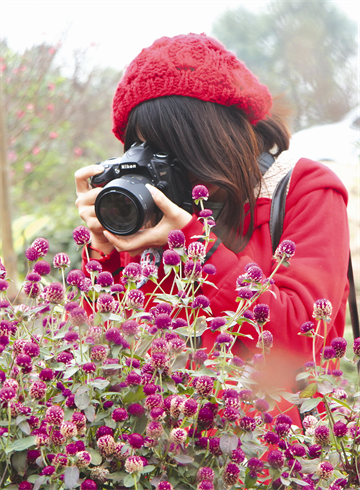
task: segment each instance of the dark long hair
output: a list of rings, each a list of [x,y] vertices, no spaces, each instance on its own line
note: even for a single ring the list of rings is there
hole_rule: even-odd
[[[139,135],[157,150],[162,150],[178,158],[189,171],[205,184],[210,183],[223,189],[223,207],[214,231],[222,240],[227,247],[236,252],[244,248],[251,237],[254,225],[254,211],[256,202],[255,187],[260,189],[262,177],[256,159],[263,151],[271,151],[276,156],[288,148],[290,135],[282,118],[275,115],[259,122],[254,126],[250,124],[242,111],[234,108],[183,96],[168,96],[145,101],[134,108],[130,115],[125,136],[125,151],[135,142],[140,142]],[[248,215],[248,225],[244,226],[245,216]]]

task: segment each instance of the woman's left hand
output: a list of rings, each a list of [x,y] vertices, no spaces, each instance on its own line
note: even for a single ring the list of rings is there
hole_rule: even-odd
[[[135,234],[130,236],[122,237],[113,234],[108,231],[103,232],[106,237],[114,246],[118,252],[127,252],[132,256],[140,254],[149,247],[159,247],[163,246],[167,243],[169,231],[176,229],[181,229],[191,221],[192,217],[188,212],[178,206],[166,197],[161,191],[150,185],[146,185],[153,198],[154,202],[163,213],[163,217],[155,227],[141,230]]]

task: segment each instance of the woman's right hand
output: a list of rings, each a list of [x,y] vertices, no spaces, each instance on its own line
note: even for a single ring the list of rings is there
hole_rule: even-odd
[[[91,233],[92,237],[92,246],[100,250],[107,255],[114,247],[108,240],[103,233],[104,229],[96,217],[94,204],[97,196],[103,188],[93,188],[90,186],[89,179],[93,176],[99,174],[103,171],[103,167],[98,165],[90,165],[76,171],[75,176],[76,190],[77,198],[75,203],[78,209],[81,219],[85,222]]]

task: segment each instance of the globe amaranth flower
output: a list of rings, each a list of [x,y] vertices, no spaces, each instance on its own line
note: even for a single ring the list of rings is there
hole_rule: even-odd
[[[108,313],[113,311],[115,303],[115,301],[112,295],[108,294],[101,294],[98,298],[96,304],[98,311],[104,313]]]
[[[127,409],[129,414],[137,417],[141,417],[144,414],[145,410],[143,406],[139,404],[135,403],[131,404],[130,404]]]
[[[34,342],[28,341],[30,342],[25,342],[23,346],[23,353],[33,358],[33,357],[37,357],[40,353],[40,348],[38,344]]]
[[[322,350],[322,356],[324,360],[328,360],[333,359],[336,357],[336,352],[334,348],[330,346],[325,346]]]
[[[109,287],[114,284],[114,280],[113,276],[110,272],[106,271],[102,272],[100,272],[97,278],[97,281],[96,281],[98,285],[104,288]]]
[[[73,231],[72,235],[75,242],[78,246],[84,245],[90,243],[91,239],[91,237],[89,229],[84,226],[77,226]]]
[[[126,302],[129,307],[136,309],[140,309],[144,308],[145,296],[142,290],[133,290],[129,291]]]
[[[90,463],[92,458],[90,453],[86,451],[79,451],[76,455],[77,458],[76,463],[75,463],[78,468],[83,468],[89,466]]]
[[[47,286],[45,294],[45,300],[49,302],[55,304],[59,304],[63,302],[65,298],[65,291],[62,284],[60,283],[52,283]]]
[[[112,327],[105,332],[105,338],[107,342],[116,344],[117,345],[122,345],[123,339],[120,329],[115,327]]]
[[[315,326],[314,325],[311,321],[308,321],[304,323],[300,326],[300,332],[303,334],[305,334],[312,331],[313,330]]]
[[[199,242],[193,242],[189,244],[187,253],[189,258],[192,259],[199,259],[201,260],[205,258],[206,254],[206,249],[203,243]]]
[[[194,262],[192,259],[188,259],[185,263],[183,269],[184,276],[189,280],[195,281],[200,278],[202,273],[202,269],[201,265],[199,261]]]
[[[228,346],[232,343],[233,339],[232,335],[228,333],[225,332],[220,334],[216,337],[216,344],[222,345],[220,344],[225,344]]]
[[[55,255],[53,259],[53,267],[58,269],[62,268],[64,269],[70,266],[71,262],[70,258],[69,257],[66,253],[59,253]]]
[[[123,270],[122,277],[126,279],[127,280],[134,282],[138,282],[141,278],[142,274],[142,269],[140,264],[138,263],[132,262],[127,265]]]
[[[253,310],[254,316],[255,321],[259,323],[259,324],[263,324],[269,321],[270,319],[270,310],[268,305],[264,304],[256,304]]]
[[[334,423],[333,428],[333,434],[337,437],[344,437],[347,433],[347,426],[344,422],[340,421],[338,421]]]
[[[66,278],[67,284],[78,287],[79,288],[81,287],[85,279],[85,275],[82,271],[77,269],[70,270]]]
[[[147,264],[142,267],[142,276],[146,278],[157,278],[158,276],[158,267],[152,264]]]
[[[150,421],[147,426],[146,429],[146,436],[149,438],[154,439],[158,439],[163,435],[164,431],[164,429],[161,423],[157,421]]]
[[[103,361],[105,360],[107,356],[108,350],[105,346],[101,345],[97,345],[97,346],[92,347],[90,356],[92,360],[97,361]]]
[[[215,275],[217,271],[216,267],[212,264],[207,263],[205,264],[204,264],[202,268],[202,272],[207,275]]]
[[[210,301],[206,296],[202,295],[198,295],[194,300],[191,305],[191,306],[194,310],[196,308],[200,308],[204,309],[210,306]]]
[[[174,490],[172,484],[166,481],[162,481],[157,485],[156,490]]]
[[[248,300],[252,298],[255,293],[254,291],[247,287],[241,287],[237,289],[237,297],[244,300]]]
[[[334,469],[330,462],[326,461],[320,462],[316,470],[316,474],[318,475],[320,479],[324,479],[326,480],[330,478],[333,474]]]
[[[270,466],[277,469],[281,468],[284,465],[285,459],[284,453],[278,450],[273,450],[268,453],[267,460]]]
[[[267,330],[263,330],[265,331],[261,332],[258,338],[258,341],[256,345],[257,348],[263,348],[267,350],[271,349],[273,345],[273,336],[271,332]]]
[[[247,267],[246,270],[245,278],[250,281],[253,282],[260,282],[263,277],[263,272],[261,268],[257,265],[256,264],[254,265],[250,265],[250,267]]]
[[[209,191],[206,186],[202,185],[196,185],[192,190],[192,197],[195,202],[201,200],[207,200],[209,196]]]
[[[33,488],[33,484],[27,481],[22,481],[24,482],[19,483],[18,488],[18,490],[32,490]]]
[[[183,249],[185,246],[185,237],[184,233],[180,230],[171,230],[168,235],[168,244],[170,249]]]
[[[62,435],[66,438],[70,438],[74,437],[78,434],[78,430],[76,425],[74,422],[68,421],[63,421],[61,425],[60,426],[60,431]]]
[[[296,246],[294,242],[290,240],[283,240],[278,246],[275,252],[274,257],[279,263],[283,258],[285,262],[287,262],[294,256],[295,252]]]
[[[36,249],[41,257],[45,256],[48,252],[49,248],[49,241],[44,238],[36,238],[31,245],[32,248]]]
[[[262,412],[266,412],[268,411],[270,407],[268,402],[264,399],[256,399],[254,402],[254,408],[259,411]]]
[[[127,382],[129,386],[137,386],[141,384],[141,376],[137,373],[135,371],[131,371],[126,377],[126,382]]]
[[[20,354],[16,356],[15,360],[15,364],[21,367],[25,368],[31,365],[32,361],[31,357],[29,355],[25,354]]]
[[[258,472],[261,472],[264,466],[263,462],[259,459],[254,457],[252,459],[251,457],[247,463],[247,467],[250,469],[249,473],[251,477],[256,478]]]
[[[80,489],[83,490],[97,490],[97,483],[93,480],[89,479],[85,479],[81,484]]]
[[[355,339],[354,338],[353,348],[354,354],[359,357],[360,357],[360,337],[359,337]]]
[[[184,444],[187,438],[187,432],[185,429],[179,428],[175,428],[171,430],[169,437],[169,441],[172,442],[179,444]]]
[[[162,257],[163,264],[167,266],[172,266],[174,267],[179,265],[181,261],[181,257],[180,256],[175,250],[169,249],[170,250],[165,250]]]
[[[112,435],[107,434],[100,437],[99,437],[97,441],[97,445],[102,455],[106,456],[107,457],[112,455],[114,451],[115,447],[115,441]]]
[[[143,468],[144,467],[142,458],[139,456],[130,456],[126,459],[124,467],[127,472],[131,474],[140,472]]]
[[[161,314],[156,315],[154,323],[157,328],[160,329],[167,329],[171,326],[172,320],[171,316],[169,314],[165,313],[161,313]]]
[[[133,433],[129,435],[127,439],[127,443],[134,449],[140,449],[144,444],[144,440],[143,436],[137,433]]]
[[[76,307],[70,310],[70,317],[72,325],[76,326],[80,326],[86,323],[88,319],[87,314],[84,308],[80,307]]]
[[[37,273],[41,275],[42,276],[50,274],[51,270],[51,266],[50,265],[47,261],[43,260],[39,260],[39,261],[35,263],[33,269],[34,273]]]
[[[321,445],[321,446],[325,446],[330,444],[330,430],[327,426],[321,425],[317,427],[316,426],[314,433],[314,435],[315,443]]]
[[[94,272],[98,273],[102,272],[102,267],[101,263],[96,260],[90,260],[85,264],[85,268],[88,273]]]
[[[207,353],[203,350],[197,350],[194,355],[193,358],[194,362],[201,365],[208,359],[208,357]]]
[[[320,299],[316,301],[315,302],[313,308],[313,315],[311,316],[317,320],[323,320],[326,322],[330,322],[330,318],[332,313],[332,305],[330,301],[326,299]]]
[[[197,393],[198,393],[202,396],[205,397],[209,396],[212,392],[214,385],[214,379],[208,376],[201,376],[193,379],[193,385]]]
[[[212,468],[208,467],[200,467],[197,474],[197,481],[208,481],[212,482],[213,481],[215,476],[213,471]]]
[[[196,400],[192,399],[188,398],[190,399],[186,399],[181,408],[181,410],[183,413],[185,417],[190,417],[194,416],[197,412],[198,408],[198,403]]]
[[[129,415],[125,408],[117,408],[112,412],[111,417],[115,422],[122,422],[128,419]]]
[[[24,284],[23,290],[26,295],[30,298],[35,299],[41,294],[42,290],[42,288],[40,284],[39,283],[35,283],[28,281]]]
[[[25,255],[27,259],[31,262],[33,262],[37,260],[41,257],[41,255],[38,250],[33,247],[29,247],[25,252]]]
[[[238,409],[234,407],[229,406],[225,408],[223,412],[223,418],[231,422],[238,420],[240,417],[240,413]]]
[[[309,415],[305,417],[302,422],[304,428],[306,429],[311,427],[315,427],[318,421],[317,418],[311,415]]]
[[[45,417],[46,422],[47,422],[56,426],[60,426],[64,419],[64,410],[58,405],[53,405],[46,410]]]
[[[41,275],[35,272],[29,272],[26,276],[26,280],[34,283],[39,282],[42,280]]]
[[[223,474],[223,481],[224,481],[226,485],[230,486],[235,485],[239,478],[240,474],[240,469],[236,464],[232,463],[228,463],[225,468]]]
[[[337,337],[331,340],[331,345],[334,349],[335,350],[336,358],[341,358],[345,356],[346,352],[347,342],[345,338],[341,337]]]
[[[256,422],[254,418],[246,416],[245,416],[240,419],[239,425],[242,430],[247,432],[251,432],[255,430],[256,428]]]

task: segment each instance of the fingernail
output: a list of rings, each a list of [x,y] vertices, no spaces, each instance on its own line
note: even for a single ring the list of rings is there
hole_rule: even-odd
[[[149,191],[152,196],[155,196],[157,194],[158,190],[158,189],[150,184],[145,184],[145,185]]]

